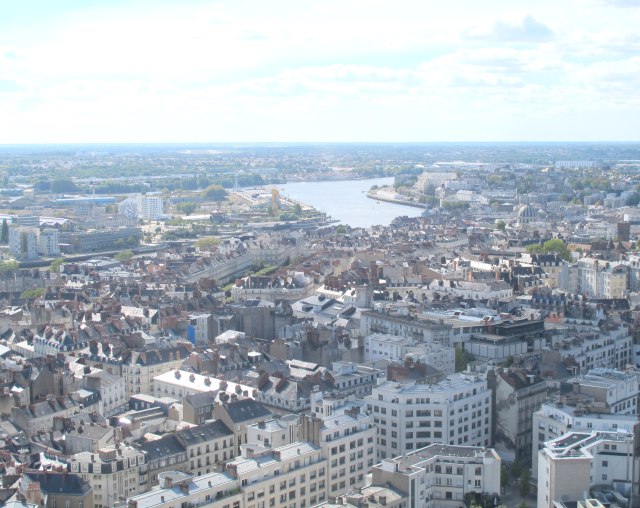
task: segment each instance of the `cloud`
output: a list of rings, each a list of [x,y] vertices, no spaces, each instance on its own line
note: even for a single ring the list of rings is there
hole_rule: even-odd
[[[510,22],[503,20],[497,20],[488,28],[477,27],[466,32],[464,35],[467,39],[473,39],[497,42],[543,42],[551,40],[555,38],[554,32],[550,27],[531,16],[527,15],[521,20],[514,22]]]
[[[634,7],[640,7],[640,0],[594,0],[594,3],[601,5],[615,7],[627,8]]]

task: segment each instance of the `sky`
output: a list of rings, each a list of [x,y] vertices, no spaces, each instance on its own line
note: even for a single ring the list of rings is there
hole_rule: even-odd
[[[22,0],[0,2],[0,144],[31,143],[301,142],[568,141],[640,141],[640,0],[231,0]]]

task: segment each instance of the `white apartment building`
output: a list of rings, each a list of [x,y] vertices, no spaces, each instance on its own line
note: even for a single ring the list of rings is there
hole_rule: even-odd
[[[273,419],[252,424],[247,426],[246,442],[258,444],[266,448],[268,447],[275,448],[289,444],[297,441],[300,416],[295,414],[287,414],[280,416],[275,416]]]
[[[370,362],[383,359],[387,359],[394,362],[403,362],[406,352],[406,348],[413,345],[415,341],[412,337],[404,336],[399,336],[386,333],[374,333],[365,337],[364,342],[364,358],[366,362]]]
[[[469,493],[496,495],[500,493],[500,476],[501,460],[495,450],[487,448],[433,444],[429,446],[392,459],[386,459],[372,468],[371,485],[391,488],[399,492],[406,493],[407,497],[405,506],[415,508],[457,508],[465,505],[464,496]]]
[[[294,443],[273,449],[261,447],[257,445],[243,445],[242,457],[227,464],[226,471],[231,478],[235,479],[244,496],[242,507],[246,508],[294,506],[310,507],[327,499],[327,461],[322,455],[322,451],[317,445],[307,442],[294,442]],[[220,504],[212,506],[223,506],[224,502]]]
[[[328,496],[333,497],[343,494],[347,491],[364,486],[367,473],[376,460],[375,429],[372,415],[366,413],[366,403],[339,396],[322,396],[322,392],[316,391],[312,394],[311,416],[302,417],[302,436],[306,440],[319,444],[325,457],[328,461]]]
[[[472,299],[508,301],[513,300],[513,289],[511,285],[501,280],[497,280],[486,282],[480,282],[464,280],[441,280],[439,281],[434,281],[428,286],[422,288],[419,293],[425,295],[431,300],[437,295],[441,297],[446,295],[453,299],[458,297],[466,299]]]
[[[377,368],[370,365],[359,364],[354,362],[339,361],[332,363],[329,373],[333,379],[333,383],[334,389],[344,395],[348,395],[352,394],[360,397],[370,394],[373,386],[377,383],[378,379],[386,377],[386,370]]]
[[[79,475],[90,484],[94,491],[93,499],[95,508],[112,507],[117,503],[121,502],[146,490],[146,482],[140,483],[139,469],[144,465],[144,455],[142,451],[123,445],[104,447],[96,454],[85,452],[75,454],[69,461],[70,472]]]
[[[363,336],[367,336],[376,333],[380,333],[393,335],[407,337],[426,342],[440,342],[441,344],[450,346],[451,334],[452,326],[439,320],[409,318],[398,313],[385,312],[381,310],[379,311],[361,311],[360,331]]]
[[[217,392],[230,394],[235,394],[239,396],[254,398],[254,388],[250,386],[223,380],[187,371],[177,369],[172,371],[163,373],[153,378],[153,395],[160,398],[169,396],[181,398],[199,393],[208,392]]]
[[[608,486],[615,486],[618,491],[628,498],[633,487],[638,492],[638,457],[634,458],[633,434],[621,432],[569,432],[556,439],[547,442],[542,450],[538,452],[537,470],[538,484],[537,508],[554,508],[556,501],[574,501],[588,496],[590,488],[595,485]]]
[[[563,336],[552,338],[551,348],[556,351],[562,361],[568,361],[575,366],[576,374],[585,373],[597,368],[624,370],[629,364],[633,364],[633,338],[628,327],[623,325],[608,324],[600,327],[595,324],[579,324],[575,320],[565,319],[567,329]]]
[[[603,408],[598,412],[579,406],[568,405],[560,401],[543,404],[540,410],[534,413],[533,418],[532,457],[533,461],[532,476],[536,477],[538,473],[538,452],[544,447],[544,443],[556,439],[569,431],[582,432],[633,432],[639,422],[638,416],[631,414],[621,414],[609,413]]]
[[[435,384],[422,384],[410,381],[400,383],[387,381],[382,383],[374,388],[371,395],[365,398],[370,412],[378,429],[377,439],[378,459],[393,457],[436,443],[454,445],[477,446],[489,446],[491,438],[492,415],[491,410],[491,391],[487,387],[487,382],[476,375],[468,373],[456,373]]]
[[[59,233],[58,229],[48,228],[39,232],[38,243],[38,249],[40,254],[45,257],[48,257],[60,255],[59,238]]]
[[[457,173],[452,171],[438,171],[439,168],[436,167],[422,173],[418,178],[418,180],[415,186],[422,192],[424,193],[430,186],[437,187],[443,186],[448,180],[457,180]]]
[[[156,220],[162,218],[164,215],[164,203],[162,198],[158,196],[139,195],[136,197],[138,217],[147,220]]]
[[[106,417],[111,416],[125,409],[127,404],[125,382],[121,376],[114,375],[102,370],[97,370],[83,377],[82,383],[85,387],[97,390],[100,394],[100,399],[98,403],[99,413]]]
[[[257,445],[265,449],[289,445],[300,439],[319,447],[323,457],[327,459],[327,495],[331,498],[364,486],[367,473],[376,460],[375,441],[376,430],[373,424],[373,417],[365,412],[366,404],[351,397],[329,395],[325,396],[317,389],[311,396],[311,413],[301,417],[291,414],[256,423],[247,427],[247,446]]]
[[[247,506],[243,504],[245,496],[244,492],[239,489],[237,480],[226,473],[212,473],[197,477],[183,472],[171,471],[158,474],[160,484],[157,488],[138,495],[133,496],[128,499],[127,508],[170,508],[186,506],[197,506],[206,505],[212,508],[239,508]]]
[[[225,472],[205,474],[199,477],[173,471],[159,474],[160,487],[145,493],[131,497],[128,501],[128,508],[169,508],[205,505],[212,508],[259,508],[290,507],[309,508],[327,500],[327,461],[322,457],[320,449],[316,445],[306,442],[296,442],[277,448],[266,448],[256,445],[243,445],[243,455],[227,465]]]
[[[126,390],[126,396],[130,397],[135,394],[139,393],[154,394],[154,378],[159,375],[171,372],[175,369],[178,369],[191,352],[183,346],[176,346],[178,347],[164,348],[147,351],[133,351],[129,362],[121,365],[121,369],[122,375],[125,380]]]
[[[436,342],[425,343],[417,341],[410,337],[398,336],[380,333],[374,333],[364,338],[364,349],[365,361],[370,362],[384,359],[403,364],[408,357],[415,363],[419,362],[433,367],[442,371],[447,375],[455,373],[455,349]]]
[[[148,220],[155,220],[163,218],[164,214],[164,203],[162,198],[158,196],[153,196],[139,194],[129,197],[119,203],[118,204],[118,213],[126,216],[130,218],[138,218]]]
[[[585,375],[568,381],[578,393],[591,397],[597,403],[604,404],[609,411],[616,414],[637,415],[638,411],[639,383],[638,376],[634,374],[611,369],[601,369],[597,368],[591,370]]]
[[[31,227],[21,227],[11,226],[9,229],[9,251],[11,255],[17,259],[34,259],[38,257],[38,229]]]

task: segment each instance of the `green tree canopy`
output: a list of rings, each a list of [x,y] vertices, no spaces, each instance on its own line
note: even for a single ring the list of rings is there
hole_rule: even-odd
[[[51,181],[51,192],[56,193],[61,193],[76,192],[77,188],[76,184],[70,179],[64,178],[59,178]]]
[[[131,250],[124,250],[119,252],[118,252],[114,258],[116,261],[123,262],[128,262],[133,258],[134,254]]]
[[[524,468],[520,474],[519,483],[519,492],[521,497],[524,498],[530,493],[530,474],[528,469]]]
[[[220,238],[209,236],[211,237],[203,237],[198,239],[195,244],[198,249],[205,250],[210,250],[215,247],[217,247],[220,243]]]
[[[20,298],[23,299],[30,299],[37,298],[41,297],[44,293],[44,288],[36,288],[34,289],[26,290],[21,293]]]
[[[1,228],[0,233],[0,243],[5,244],[7,244],[9,240],[9,232],[8,223],[6,219],[3,219]]]
[[[50,266],[50,269],[52,272],[59,273],[61,266],[63,262],[63,259],[60,258],[53,261]]]
[[[14,261],[4,261],[0,262],[0,273],[13,270],[18,270],[19,266],[18,262]]]
[[[177,203],[176,208],[179,212],[183,213],[188,216],[197,210],[199,206],[197,203],[193,202],[183,202],[178,204]]]
[[[567,260],[571,260],[571,251],[567,247],[564,242],[560,239],[553,239],[546,241],[543,245],[537,244],[533,244],[526,247],[526,251],[529,253],[543,253],[541,254],[555,253],[559,254],[563,259]]]
[[[220,201],[224,200],[227,194],[224,188],[221,185],[213,184],[207,187],[203,192],[203,197],[210,200],[215,201]]]

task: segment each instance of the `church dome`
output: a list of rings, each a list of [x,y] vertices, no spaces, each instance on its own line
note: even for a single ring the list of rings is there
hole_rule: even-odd
[[[530,205],[526,204],[518,208],[517,215],[518,222],[523,223],[529,222],[533,221],[537,219],[539,215],[537,210]]]

